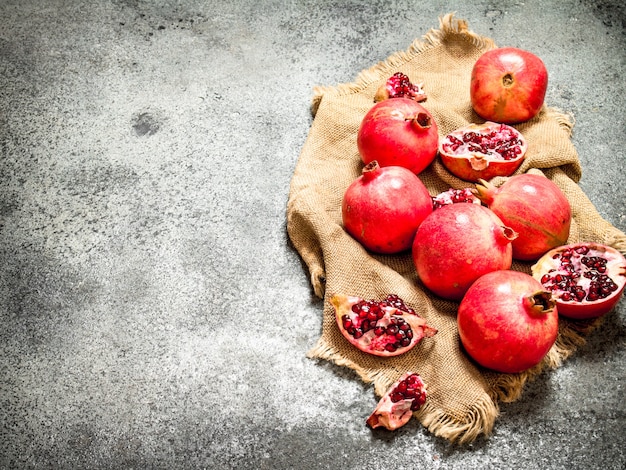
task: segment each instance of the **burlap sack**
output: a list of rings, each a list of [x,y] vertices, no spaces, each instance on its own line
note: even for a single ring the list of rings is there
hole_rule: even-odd
[[[494,373],[477,367],[460,351],[456,320],[457,303],[442,300],[426,291],[419,282],[409,253],[390,256],[371,255],[342,229],[341,200],[348,185],[360,175],[362,167],[356,144],[357,131],[364,114],[372,105],[376,89],[395,71],[403,71],[415,82],[423,82],[429,98],[424,104],[438,122],[440,137],[470,122],[482,122],[472,110],[469,97],[469,79],[473,64],[484,51],[496,47],[493,41],[469,31],[467,23],[450,14],[440,18],[440,28],[415,41],[406,52],[400,52],[360,74],[354,83],[316,89],[312,107],[315,118],[300,155],[291,184],[287,212],[288,234],[308,268],[315,293],[324,299],[322,337],[309,353],[310,358],[321,358],[352,369],[367,383],[373,382],[375,393],[381,396],[400,375],[409,370],[420,373],[428,385],[429,395],[426,405],[414,416],[433,433],[451,441],[468,442],[491,431],[498,413],[498,403],[519,399],[525,382],[545,369],[556,367],[584,342],[584,335],[600,322],[561,322],[558,340],[542,363],[531,370],[515,375]],[[556,110],[545,107],[536,118],[517,126],[529,143],[527,157],[518,172],[538,171],[550,178],[565,192],[573,208],[573,223],[569,242],[598,241],[626,251],[626,236],[603,219],[576,183],[582,175],[577,153],[570,140],[572,120]],[[394,358],[379,358],[362,353],[347,342],[338,330],[328,298],[335,292],[380,300],[389,293],[396,293],[440,332],[433,338],[424,340],[407,354]],[[472,186],[452,176],[436,161],[420,177],[432,195],[454,186],[458,188]],[[531,264],[515,262],[513,268],[529,273]]]

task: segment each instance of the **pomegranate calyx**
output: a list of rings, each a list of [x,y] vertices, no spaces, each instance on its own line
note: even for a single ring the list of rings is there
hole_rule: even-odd
[[[421,112],[416,113],[416,114],[406,118],[407,121],[411,121],[412,126],[419,131],[431,128],[432,122],[431,118],[428,114]]]
[[[500,244],[505,245],[510,243],[517,238],[518,238],[519,234],[514,230],[507,226],[504,225],[500,226],[501,231],[496,232],[496,239]]]
[[[541,290],[543,291],[538,291],[529,296],[524,299],[525,304],[526,304],[530,307],[528,311],[532,313],[533,315],[538,316],[546,315],[552,312],[556,307],[556,301],[552,295],[549,291]]]
[[[369,163],[363,167],[362,171],[362,175],[364,179],[364,180],[368,181],[374,178],[380,171],[380,166],[377,160],[374,160]]]
[[[510,88],[515,82],[515,80],[512,74],[510,73],[506,73],[502,78],[502,83],[505,88]]]
[[[480,178],[472,192],[480,201],[488,206],[492,203],[496,192],[498,191],[498,188],[490,182]]]

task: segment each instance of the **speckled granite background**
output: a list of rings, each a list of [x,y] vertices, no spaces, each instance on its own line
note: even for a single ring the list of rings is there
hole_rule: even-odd
[[[626,304],[624,300],[567,364],[529,384],[520,402],[504,405],[492,436],[461,448],[432,436],[415,421],[395,433],[373,432],[363,425],[376,402],[373,392],[349,371],[304,357],[321,333],[321,302],[312,295],[307,272],[285,236],[285,209],[291,175],[311,122],[309,107],[313,86],[350,82],[363,69],[406,47],[438,24],[438,16],[454,10],[477,33],[539,54],[551,72],[547,103],[575,116],[574,140],[584,169],[581,185],[605,219],[626,231],[625,88],[625,8],[621,2],[543,1],[412,2],[408,1],[120,1],[4,0],[0,12],[0,468],[123,468],[344,469],[623,468],[626,464],[623,435],[626,424]]]

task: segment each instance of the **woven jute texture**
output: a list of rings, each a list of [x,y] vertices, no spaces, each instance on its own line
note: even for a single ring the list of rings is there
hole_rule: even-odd
[[[469,84],[472,65],[482,53],[496,46],[493,41],[472,32],[465,21],[449,14],[440,18],[440,25],[412,43],[410,47],[361,72],[353,82],[333,87],[319,87],[314,90],[312,104],[314,119],[293,174],[287,210],[287,229],[291,241],[307,266],[314,292],[324,300],[322,330],[319,340],[308,353],[308,357],[326,360],[354,370],[365,383],[373,383],[376,395],[380,396],[406,371],[418,372],[427,384],[429,395],[425,406],[414,415],[431,433],[459,443],[466,443],[491,432],[499,411],[499,404],[519,399],[526,381],[551,368],[556,368],[582,344],[586,335],[602,322],[572,322],[561,319],[558,340],[540,365],[519,374],[500,374],[477,367],[461,350],[456,323],[457,303],[443,300],[430,293],[419,283],[410,253],[382,256],[369,253],[343,230],[341,218],[341,201],[347,186],[360,175],[363,166],[357,150],[356,137],[362,118],[372,105],[375,91],[393,72],[402,71],[415,83],[423,83],[428,99],[423,105],[430,111],[438,125],[440,137],[471,122],[484,122],[471,110]],[[577,184],[582,174],[577,152],[570,139],[573,125],[572,117],[545,106],[531,121],[515,126],[528,140],[527,158],[517,172],[537,172],[551,179],[564,191],[572,206],[573,218],[569,242],[597,241],[626,252],[626,235],[604,220]],[[338,330],[328,298],[336,292],[370,299],[381,299],[391,292],[397,294],[439,331],[434,337],[425,339],[406,354],[393,358],[379,358],[361,352],[346,341]],[[473,186],[450,175],[437,159],[419,177],[433,195],[452,187],[460,188]],[[513,269],[529,273],[531,263],[514,262]],[[493,180],[499,185],[503,178]]]

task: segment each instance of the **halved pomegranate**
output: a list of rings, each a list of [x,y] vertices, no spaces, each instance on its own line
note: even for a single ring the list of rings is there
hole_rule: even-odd
[[[541,257],[532,268],[532,274],[556,299],[559,314],[572,319],[586,319],[599,317],[609,312],[621,298],[626,282],[626,258],[618,251],[611,247],[596,243],[578,243],[558,247],[551,250]]]
[[[409,421],[415,411],[419,410],[426,400],[427,393],[425,384],[419,375],[413,372],[406,372],[387,392],[379,401],[374,411],[366,421],[367,425],[374,429],[379,427],[383,427],[389,430],[395,430],[404,425]]]
[[[408,98],[420,102],[426,101],[427,97],[426,93],[423,90],[423,84],[413,84],[410,80],[408,76],[401,72],[397,72],[389,78],[387,80],[384,84],[380,86],[375,95],[374,100],[376,102],[391,98]]]
[[[471,188],[467,188],[459,189],[451,188],[437,195],[432,197],[433,206],[433,210],[440,208],[446,205],[461,203],[468,203],[481,204],[481,201],[476,196]]]
[[[336,294],[331,297],[330,302],[334,306],[338,326],[342,334],[349,342],[362,351],[377,356],[397,356],[410,350],[424,337],[431,337],[437,333],[436,329],[426,325],[426,320],[421,317],[411,308],[405,305],[404,301],[395,294],[391,294],[381,301],[365,300],[355,296],[349,296],[341,294]]]
[[[489,180],[496,176],[509,176],[514,173],[521,164],[526,154],[527,144],[521,133],[511,126],[488,121],[483,124],[470,124],[454,131],[446,136],[439,144],[439,152],[443,165],[454,175],[466,181],[476,182],[480,179]]]

